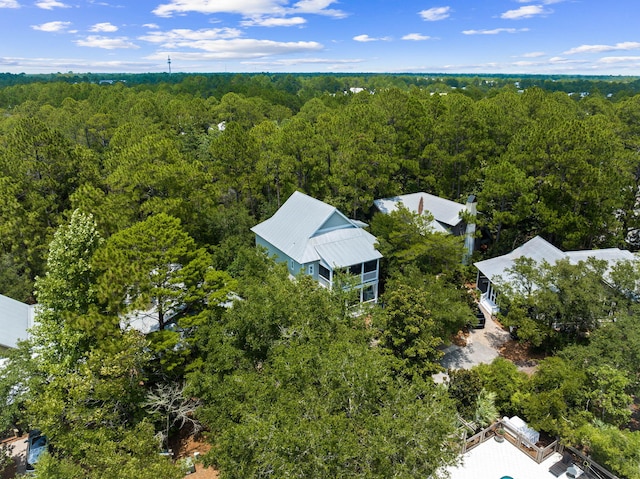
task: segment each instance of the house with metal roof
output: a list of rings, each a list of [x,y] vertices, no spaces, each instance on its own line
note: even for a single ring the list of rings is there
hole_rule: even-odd
[[[401,204],[413,213],[422,214],[427,211],[434,217],[430,225],[433,231],[453,234],[458,236],[465,233],[465,227],[462,215],[467,209],[466,205],[423,192],[408,194],[374,200],[374,204],[379,211],[383,213],[390,213],[398,209],[399,205]]]
[[[468,217],[475,217],[477,213],[476,205],[477,201],[475,195],[470,195],[465,204],[459,203],[424,192],[408,194],[374,200],[375,207],[382,213],[388,214],[396,210],[402,205],[413,213],[420,215],[428,212],[433,218],[429,225],[432,231],[459,236],[465,235],[465,265],[475,249],[475,223],[465,221],[464,214],[468,213]]]
[[[498,282],[510,282],[511,276],[510,271],[515,264],[516,259],[524,257],[534,260],[538,264],[545,262],[553,265],[560,260],[568,259],[572,265],[593,258],[606,261],[608,265],[608,272],[617,263],[623,261],[635,261],[635,256],[630,251],[613,248],[593,250],[575,251],[564,252],[540,237],[536,236],[511,252],[502,256],[474,263],[478,271],[476,285],[481,293],[480,304],[492,314],[497,314],[499,310],[498,301],[499,289]]]
[[[290,274],[295,276],[301,273],[310,275],[324,287],[332,287],[337,271],[348,272],[357,278],[361,302],[378,301],[379,261],[382,256],[375,248],[376,238],[363,228],[364,224],[348,218],[336,208],[302,193],[295,191],[272,217],[250,229],[256,236],[256,244],[265,248],[277,261],[286,263]]]
[[[19,341],[28,339],[28,331],[33,325],[35,314],[35,309],[34,305],[29,305],[0,294],[0,349],[5,348],[16,348]]]

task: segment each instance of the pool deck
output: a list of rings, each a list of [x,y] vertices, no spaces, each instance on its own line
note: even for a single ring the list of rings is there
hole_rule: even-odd
[[[451,479],[500,479],[504,476],[510,476],[514,479],[556,479],[556,477],[548,471],[551,466],[562,459],[562,455],[556,451],[539,465],[532,459],[508,441],[498,442],[492,438],[484,442],[462,456],[462,463],[457,467],[447,468]],[[557,479],[569,479],[563,472]]]

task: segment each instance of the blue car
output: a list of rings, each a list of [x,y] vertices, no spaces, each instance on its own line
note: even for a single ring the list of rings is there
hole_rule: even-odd
[[[47,450],[48,444],[46,436],[42,435],[39,430],[32,430],[29,434],[27,441],[26,473],[30,473],[34,472],[36,463],[42,454]]]

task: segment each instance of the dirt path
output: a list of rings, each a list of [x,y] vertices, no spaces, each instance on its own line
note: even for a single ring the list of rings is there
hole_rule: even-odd
[[[204,467],[198,457],[204,455],[211,447],[205,439],[200,437],[196,438],[190,436],[181,440],[177,456],[178,459],[189,457],[194,458],[195,468],[195,472],[185,476],[190,479],[217,479],[219,475],[218,471],[210,467]]]

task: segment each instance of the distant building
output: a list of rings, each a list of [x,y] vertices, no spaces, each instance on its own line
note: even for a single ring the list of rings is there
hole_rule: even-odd
[[[252,228],[256,236],[256,244],[267,249],[269,255],[274,256],[277,261],[286,263],[290,274],[294,276],[303,273],[312,277],[325,287],[332,287],[337,271],[349,272],[357,278],[361,302],[374,302],[378,300],[379,261],[382,256],[375,248],[376,238],[363,228],[363,223],[349,219],[334,207],[299,192],[295,192],[272,217]]]

